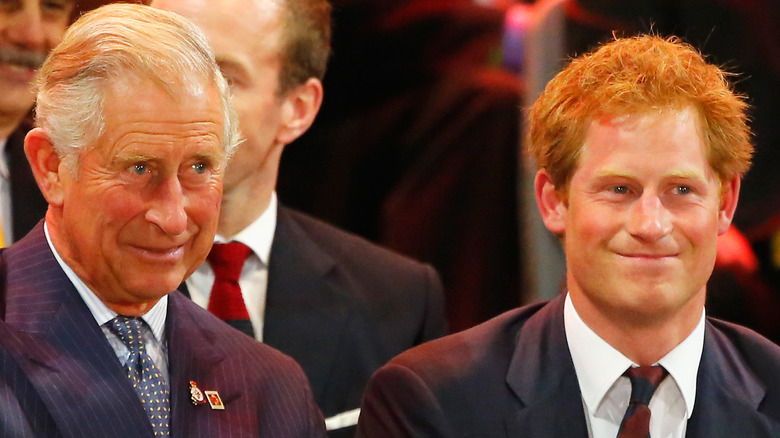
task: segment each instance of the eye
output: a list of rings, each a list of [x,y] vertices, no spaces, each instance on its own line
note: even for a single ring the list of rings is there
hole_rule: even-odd
[[[22,6],[20,1],[18,0],[0,0],[0,9],[4,11],[5,12],[11,12],[17,10],[19,10]]]
[[[70,0],[49,0],[41,3],[41,11],[46,19],[56,20],[65,19],[69,16],[74,6],[74,2]]]
[[[692,190],[691,187],[682,185],[678,186],[674,189],[674,193],[681,195],[685,195],[690,194]]]
[[[49,0],[41,3],[42,9],[49,11],[65,11],[69,9],[70,2],[62,0],[58,1],[54,0]]]
[[[628,187],[626,186],[615,186],[610,190],[616,194],[627,194],[628,192]]]
[[[192,168],[196,174],[204,174],[208,171],[208,167],[205,163],[199,162],[192,165]]]
[[[147,164],[143,163],[137,163],[130,166],[129,170],[136,175],[140,176],[144,175],[149,172],[149,170]]]

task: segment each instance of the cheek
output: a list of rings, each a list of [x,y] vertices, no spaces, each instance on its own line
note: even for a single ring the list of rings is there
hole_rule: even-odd
[[[608,239],[620,228],[620,220],[618,215],[614,212],[601,211],[595,206],[579,208],[569,208],[566,220],[566,226],[567,236],[575,237],[580,246],[586,246],[597,241]]]
[[[187,213],[191,221],[206,231],[213,229],[215,230],[219,216],[222,193],[222,182],[219,180],[212,183],[206,188],[189,193]]]
[[[48,51],[49,50],[53,49],[61,40],[67,26],[67,20],[63,19],[46,25],[44,31],[46,35],[48,47]]]

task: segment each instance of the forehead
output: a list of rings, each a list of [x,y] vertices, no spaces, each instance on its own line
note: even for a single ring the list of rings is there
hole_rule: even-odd
[[[279,2],[271,0],[153,0],[153,6],[175,12],[195,22],[205,33],[221,65],[243,70],[249,73],[262,69],[278,68],[282,36],[282,10]]]
[[[174,97],[149,80],[126,79],[112,82],[106,89],[103,113],[106,131],[103,136],[101,143],[110,147],[120,146],[132,142],[141,143],[161,143],[175,146],[183,141],[195,139],[200,143],[212,144],[222,150],[224,130],[224,114],[221,100],[215,87],[202,88],[192,87],[181,87]]]
[[[78,6],[76,0],[0,0],[0,15],[11,15],[25,12],[37,9],[41,12],[40,19],[44,24],[50,24],[61,27],[63,33],[71,18],[71,14],[77,9],[83,10],[85,7],[77,8],[80,4],[90,5],[95,2],[94,7],[98,6],[98,1],[82,1]]]
[[[242,41],[241,47],[247,46],[252,47],[256,40],[266,41],[272,37],[277,38],[281,27],[282,10],[281,3],[271,0],[153,0],[152,5],[159,8],[175,12],[195,22],[207,35],[209,39],[228,39]]]
[[[666,110],[616,116],[603,116],[591,121],[587,129],[578,169],[599,168],[607,170],[613,168],[662,171],[666,168],[651,166],[655,162],[666,160],[671,168],[688,168],[686,172],[697,170],[701,173],[709,173],[711,169],[708,162],[707,150],[701,131],[698,115],[693,108],[687,107],[682,109]]]

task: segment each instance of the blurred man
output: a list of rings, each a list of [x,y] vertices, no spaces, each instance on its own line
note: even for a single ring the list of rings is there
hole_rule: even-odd
[[[511,311],[475,328],[400,355],[374,375],[365,394],[358,435],[368,437],[434,436],[579,437],[771,437],[780,435],[780,389],[776,377],[780,364],[780,348],[753,332],[725,322],[705,318],[705,286],[715,263],[717,237],[729,228],[737,204],[741,177],[748,169],[752,150],[743,101],[732,93],[723,71],[705,61],[696,50],[674,39],[644,36],[614,41],[574,61],[549,83],[529,114],[529,148],[539,167],[535,181],[537,203],[546,227],[562,239],[566,253],[568,292],[553,300]]]
[[[31,128],[31,121],[28,115],[34,103],[34,96],[30,88],[30,81],[50,50],[58,43],[71,20],[79,14],[108,2],[104,0],[10,0],[3,2],[0,8],[0,149],[4,152],[0,156],[0,244],[8,245],[23,236],[44,216],[47,205],[36,184],[24,155],[23,144],[25,135]]]
[[[364,385],[372,373],[393,356],[417,344],[445,334],[446,326],[441,284],[435,271],[429,266],[406,259],[278,204],[274,190],[283,148],[307,130],[319,110],[323,95],[322,82],[330,50],[330,7],[326,0],[288,1],[256,0],[251,1],[227,0],[204,2],[197,0],[156,0],[151,5],[183,14],[201,26],[210,41],[223,72],[232,86],[233,99],[245,141],[227,169],[216,243],[207,263],[200,267],[186,283],[193,300],[247,331],[250,335],[294,357],[306,372],[329,429],[350,435],[355,429],[340,430],[355,425]],[[229,304],[220,287],[225,260],[219,256],[236,248],[241,251],[233,268],[238,304]]]
[[[137,437],[146,436],[212,437],[243,436],[324,436],[324,425],[303,372],[292,359],[233,330],[177,292],[170,293],[205,259],[216,231],[224,168],[238,141],[237,121],[229,103],[229,90],[203,34],[182,17],[145,6],[112,4],[93,11],[74,23],[42,67],[37,82],[36,128],[27,135],[24,148],[39,186],[49,205],[44,222],[1,254],[6,268],[5,322],[22,340],[14,351],[29,384],[15,390],[40,436]]]
[[[4,2],[0,11],[0,144],[4,153],[0,157],[0,227],[2,244],[6,245],[25,234],[43,217],[47,205],[40,193],[30,172],[28,164],[24,156],[23,145],[24,136],[30,128],[29,123],[22,123],[34,103],[34,96],[30,88],[30,81],[50,50],[59,42],[74,11],[75,0],[13,0]]]

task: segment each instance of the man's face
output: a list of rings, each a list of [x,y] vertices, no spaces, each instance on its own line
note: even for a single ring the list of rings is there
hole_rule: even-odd
[[[155,302],[161,297],[175,289],[205,258],[211,246],[216,229],[220,203],[225,155],[222,144],[224,120],[220,99],[214,88],[197,93],[180,92],[176,101],[148,81],[121,81],[113,85],[106,97],[104,111],[106,130],[94,147],[81,153],[76,179],[60,164],[59,169],[62,193],[61,214],[55,224],[58,247],[68,265],[114,310]]]
[[[632,324],[652,324],[678,318],[698,321],[704,303],[705,285],[714,266],[717,236],[726,230],[732,217],[739,186],[738,179],[724,184],[723,204],[720,183],[707,161],[705,145],[699,130],[695,110],[684,109],[594,120],[587,131],[580,161],[571,179],[567,201],[561,199],[557,206],[560,221],[546,222],[551,230],[564,235],[569,290],[575,305],[585,321],[623,320]]]
[[[67,26],[74,6],[74,0],[0,0],[0,115],[11,117],[21,117],[33,106],[34,97],[30,90],[30,81],[50,50],[60,41]]]
[[[280,48],[281,28],[279,7],[276,2],[264,0],[154,0],[151,6],[175,12],[194,21],[204,32],[209,40],[224,75],[231,85],[233,96],[232,103],[239,117],[242,136],[245,140],[231,160],[225,176],[225,190],[226,194],[238,186],[264,176],[275,179],[279,151],[273,151],[281,121],[282,101],[276,94],[281,66]]]

